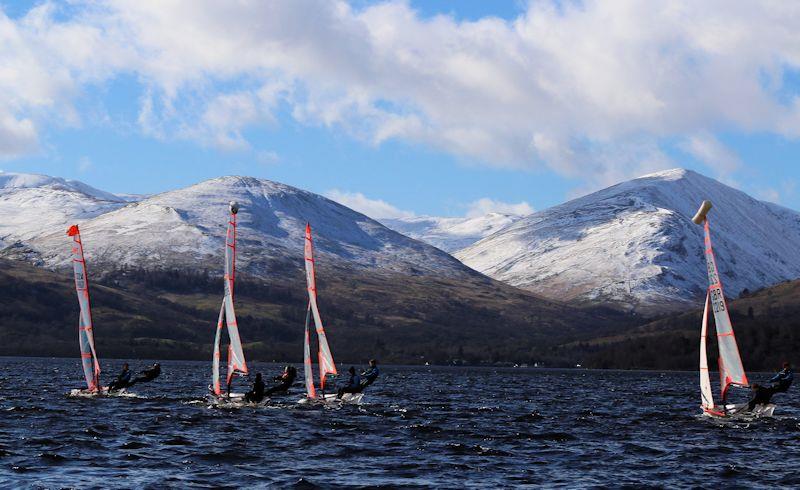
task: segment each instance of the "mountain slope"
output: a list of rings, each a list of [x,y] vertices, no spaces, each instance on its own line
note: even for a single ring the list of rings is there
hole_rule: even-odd
[[[447,363],[458,360],[474,363],[513,362],[562,362],[548,349],[557,342],[608,334],[618,323],[598,315],[540,299],[531,294],[478,276],[464,280],[440,279],[396,273],[370,277],[356,271],[335,271],[327,262],[318,262],[318,287],[321,311],[335,361],[354,363],[376,357],[387,363]],[[100,358],[139,358],[210,359],[222,288],[222,280],[200,271],[164,271],[133,269],[112,273],[90,283],[95,337]],[[77,305],[71,271],[54,272],[21,262],[0,260],[0,336],[6,340],[0,345],[0,355],[77,356]],[[303,274],[298,272],[293,279],[258,278],[241,274],[237,280],[236,310],[239,328],[248,360],[300,362],[307,300]]]
[[[466,264],[492,277],[551,298],[609,304],[646,313],[680,308],[702,296],[706,288],[702,228],[689,221],[703,199],[713,200],[715,207],[710,216],[715,249],[727,294],[733,298],[746,288],[753,290],[785,280],[800,277],[800,213],[754,199],[739,191],[691,171],[676,169],[635,179],[531,215],[454,254]]]
[[[112,194],[99,190],[80,182],[42,175],[32,174],[8,173],[2,172],[0,176],[0,240],[0,248],[22,241],[26,241],[41,235],[64,229],[69,222],[81,222],[126,205],[125,200]]]
[[[473,217],[438,217],[424,216],[408,218],[393,218],[381,219],[380,222],[389,228],[410,237],[432,245],[449,253],[462,249],[496,232],[521,218],[520,216],[501,213],[489,213],[483,216]]]
[[[435,248],[405,237],[358,213],[316,194],[266,180],[247,177],[221,177],[182,189],[153,196],[88,220],[81,225],[87,257],[95,270],[113,270],[128,267],[164,268],[208,268],[215,271],[220,269],[228,216],[228,201],[239,202],[237,268],[253,274],[286,275],[303,268],[304,223],[311,222],[317,252],[334,264],[378,272],[401,272],[405,274],[438,274],[452,277],[476,274],[457,260]],[[61,228],[55,232],[30,239],[24,252],[53,267],[63,266],[69,262],[69,247]],[[12,253],[8,257],[20,257]]]
[[[702,316],[702,302],[698,302],[692,312],[671,315],[616,335],[577,342],[558,348],[563,355],[581,360],[586,367],[596,368],[651,369],[675,369],[698,370],[699,339]],[[786,282],[752,293],[745,291],[741,297],[728,304],[744,366],[749,372],[776,370],[783,361],[798,362],[797,353],[800,349],[800,279]],[[716,366],[717,349],[715,336],[710,334],[708,350],[710,365]]]

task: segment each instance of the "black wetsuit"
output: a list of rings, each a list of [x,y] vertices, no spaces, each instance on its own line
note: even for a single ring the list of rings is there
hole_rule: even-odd
[[[144,382],[149,382],[153,380],[159,376],[161,372],[160,366],[155,366],[142,372],[140,376],[132,380],[128,386],[132,386],[137,383]]]
[[[259,403],[264,399],[265,393],[265,385],[261,379],[256,379],[253,385],[253,389],[245,394],[245,401]]]
[[[109,391],[113,391],[122,389],[127,387],[130,385],[132,373],[129,369],[124,369],[113,382],[109,384],[108,389]]]
[[[374,383],[374,381],[378,378],[380,373],[378,367],[377,366],[373,367],[369,367],[366,371],[362,373],[363,380],[361,382],[361,388],[362,390],[367,387]]]
[[[760,386],[755,390],[755,394],[748,404],[748,410],[752,411],[756,405],[766,405],[770,403],[773,395],[777,393],[785,393],[790,387],[793,381],[793,372],[787,368],[779,372],[772,378],[768,381],[771,383],[776,383],[772,386]]]
[[[340,398],[346,393],[360,393],[364,387],[361,382],[361,377],[357,374],[354,373],[349,376],[348,384],[338,390],[337,397]]]
[[[285,394],[293,384],[295,380],[297,374],[296,369],[292,368],[285,372],[280,376],[273,378],[279,382],[279,384],[270,388],[270,389],[265,392],[267,396],[279,393]]]

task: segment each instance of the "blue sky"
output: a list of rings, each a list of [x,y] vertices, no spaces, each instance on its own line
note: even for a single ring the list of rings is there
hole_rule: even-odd
[[[681,10],[654,1],[649,8],[590,2],[509,1],[367,2],[262,2],[252,12],[179,2],[169,8],[134,5],[0,1],[0,36],[16,40],[0,48],[0,62],[11,71],[0,75],[0,90],[10,95],[0,105],[0,169],[12,172],[36,172],[78,179],[105,190],[123,193],[157,193],[229,173],[265,177],[323,194],[335,191],[342,201],[372,215],[387,207],[370,207],[369,200],[384,201],[401,214],[464,215],[478,199],[490,198],[500,211],[523,202],[538,210],[618,181],[665,168],[689,167],[760,197],[800,210],[800,103],[796,28],[800,12],[788,4],[783,12],[752,5],[720,10],[718,2],[687,2]],[[788,38],[773,35],[784,22]]]

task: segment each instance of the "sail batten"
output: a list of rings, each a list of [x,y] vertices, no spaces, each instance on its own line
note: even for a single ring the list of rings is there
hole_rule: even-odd
[[[72,238],[72,260],[76,292],[80,308],[78,329],[79,343],[81,354],[81,362],[88,390],[96,392],[99,388],[99,376],[101,371],[99,361],[97,357],[94,339],[92,318],[89,293],[88,276],[80,232],[77,225],[73,225],[68,230],[66,234]]]

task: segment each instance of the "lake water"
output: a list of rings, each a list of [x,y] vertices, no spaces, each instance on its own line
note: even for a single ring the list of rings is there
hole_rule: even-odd
[[[800,487],[797,453],[800,448],[800,411],[793,406],[794,394],[778,395],[776,417],[745,423],[718,423],[700,417],[696,373],[670,373],[487,368],[382,367],[382,376],[368,391],[362,406],[345,406],[339,409],[297,405],[302,390],[262,408],[214,409],[201,402],[207,390],[209,363],[163,361],[161,379],[132,389],[142,398],[75,399],[64,395],[71,388],[80,387],[83,378],[77,360],[0,358],[0,483],[3,487],[80,488],[119,486],[140,488],[273,486],[303,488],[347,486],[466,487],[554,486],[573,487],[613,486]],[[116,374],[123,361],[104,361],[104,380]],[[250,369],[272,376],[279,366],[254,363]],[[145,368],[145,361],[130,361],[133,370]]]

